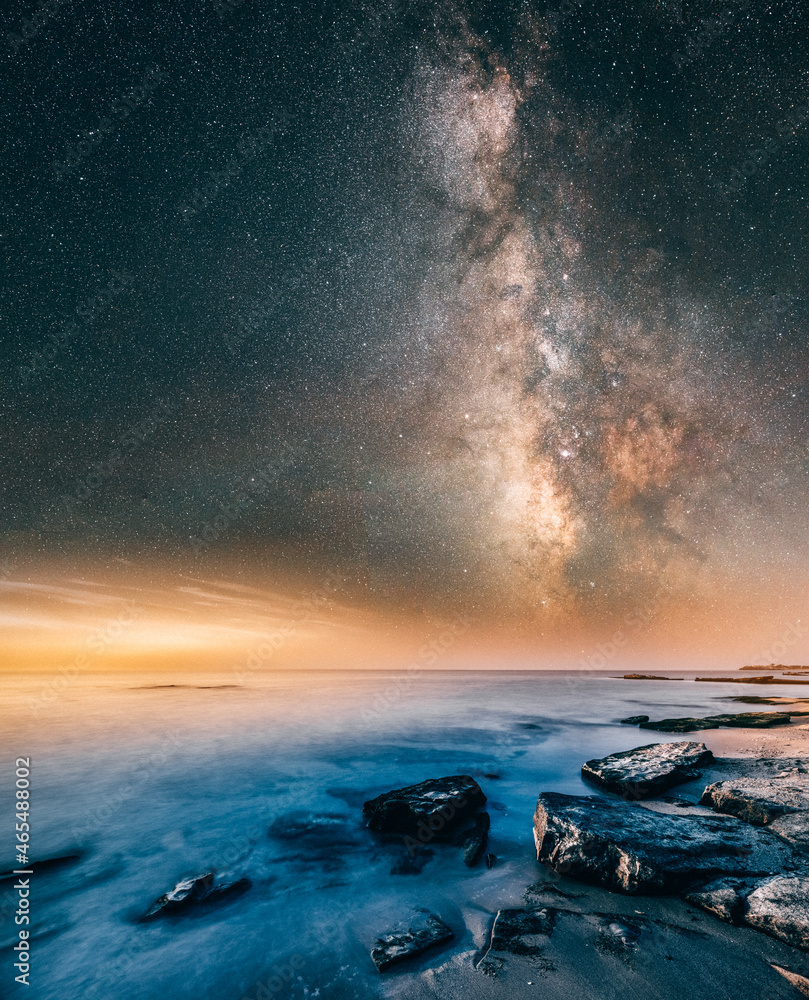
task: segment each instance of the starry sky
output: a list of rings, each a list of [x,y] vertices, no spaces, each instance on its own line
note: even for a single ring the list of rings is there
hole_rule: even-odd
[[[563,666],[627,630],[655,662],[754,662],[777,640],[800,662],[809,642],[787,638],[808,621],[809,349],[808,324],[809,11],[802,2],[418,2],[274,3],[252,0],[153,3],[13,0],[3,14],[0,163],[1,330],[0,577],[9,618],[29,634],[43,608],[86,607],[93,587],[159,588],[161,635],[172,629],[172,592],[175,624],[188,624],[188,580],[213,582],[193,614],[221,615],[230,586],[249,592],[253,617],[326,581],[343,624],[352,613],[376,634],[465,614],[495,647],[512,641],[537,662]]]

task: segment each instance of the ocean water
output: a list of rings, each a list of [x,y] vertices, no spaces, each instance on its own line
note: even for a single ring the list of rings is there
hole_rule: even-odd
[[[44,681],[10,677],[2,726],[4,830],[0,859],[4,872],[13,868],[13,759],[31,759],[31,846],[34,860],[67,859],[32,876],[31,987],[14,985],[10,946],[16,939],[13,880],[0,882],[1,995],[36,1000],[223,1000],[322,997],[327,1000],[388,996],[437,960],[436,953],[380,976],[368,956],[376,937],[423,907],[443,917],[456,935],[441,957],[479,947],[498,907],[520,904],[525,886],[543,876],[533,854],[532,816],[538,792],[595,793],[578,775],[583,760],[651,742],[691,738],[649,733],[618,723],[625,715],[675,716],[745,710],[728,699],[739,693],[805,695],[805,688],[694,684],[692,678],[663,682],[626,681],[604,674],[457,671],[405,673],[308,671],[257,676],[239,687],[213,675],[185,676],[174,686],[148,675],[80,676],[56,691]],[[405,848],[377,843],[362,826],[361,802],[385,790],[457,772],[474,775],[487,795],[492,824],[488,850],[498,858],[494,867],[465,868],[457,847],[429,844],[433,856],[418,874],[393,874]],[[139,920],[153,902],[181,879],[214,870],[223,878],[249,877],[251,889],[200,912],[144,923]]]

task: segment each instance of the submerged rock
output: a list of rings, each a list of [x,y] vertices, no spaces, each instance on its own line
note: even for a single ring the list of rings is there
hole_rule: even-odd
[[[295,810],[275,818],[269,828],[269,835],[276,839],[306,845],[309,849],[321,846],[347,845],[357,841],[357,831],[350,826],[347,815],[335,813],[318,813],[301,810]]]
[[[159,898],[144,916],[146,920],[157,917],[184,913],[201,904],[207,905],[216,903],[226,898],[240,894],[250,888],[252,882],[245,877],[236,880],[217,882],[213,871],[202,875],[182,880],[176,884],[174,888]]]
[[[634,725],[638,725],[641,723],[649,721],[649,715],[638,715],[625,718],[620,720],[621,724]]]
[[[391,868],[391,874],[398,875],[412,875],[421,873],[426,864],[433,858],[433,851],[428,848],[419,846],[410,850],[403,850],[396,859]]]
[[[488,951],[501,952],[523,955],[537,955],[553,931],[556,910],[549,908],[535,909],[523,908],[498,910],[493,926]]]
[[[486,801],[486,797],[475,780],[470,775],[455,775],[426,781],[382,794],[364,804],[363,810],[369,829],[381,833],[416,838],[424,844],[432,840],[451,840],[460,828]]]
[[[777,938],[794,947],[809,950],[809,877],[778,875],[764,880],[747,896],[744,922]]]
[[[713,760],[713,754],[704,744],[696,742],[677,742],[652,744],[588,761],[582,767],[582,777],[606,789],[634,798],[643,798],[660,793],[677,784],[685,782],[698,776],[699,770]]]
[[[462,847],[463,862],[470,867],[476,865],[483,853],[486,847],[490,825],[490,818],[488,812],[483,812],[475,817],[475,826],[465,837]]]
[[[427,950],[453,938],[453,931],[437,917],[425,912],[423,918],[404,930],[393,931],[379,938],[371,953],[371,958],[379,971],[383,971],[395,964],[416,956]]]
[[[617,800],[549,792],[539,796],[534,819],[534,833],[538,859],[560,873],[625,894],[674,892],[701,878],[738,874],[764,874],[777,870],[791,853],[787,846],[731,817],[673,815],[654,812],[639,805]]]
[[[795,775],[788,779],[778,778],[740,778],[716,782],[707,786],[699,802],[720,812],[736,816],[748,823],[763,826],[786,814],[809,811],[809,778]]]

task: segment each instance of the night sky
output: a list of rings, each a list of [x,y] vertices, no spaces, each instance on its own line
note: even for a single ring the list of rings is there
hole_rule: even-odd
[[[3,13],[0,239],[2,262],[1,576],[10,595],[73,575],[88,587],[114,573],[143,573],[168,588],[189,578],[301,589],[328,578],[342,604],[384,617],[471,615],[481,629],[519,637],[538,653],[554,642],[576,649],[633,621],[656,620],[656,643],[682,651],[755,656],[797,620],[808,621],[809,323],[808,299],[809,9],[801,2],[420,3],[98,2],[11,2]]]

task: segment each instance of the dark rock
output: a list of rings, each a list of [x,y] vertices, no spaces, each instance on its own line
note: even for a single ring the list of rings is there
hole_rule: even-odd
[[[700,742],[673,742],[652,744],[588,761],[582,767],[582,777],[604,788],[635,799],[644,798],[663,792],[669,788],[697,777],[700,769],[713,761],[713,754]]]
[[[475,817],[475,826],[466,836],[463,842],[462,851],[464,863],[470,867],[477,864],[486,847],[490,825],[490,818],[488,813],[484,812]]]
[[[492,869],[495,865],[497,861],[497,856],[491,853],[486,854],[484,861],[487,869]]]
[[[768,825],[768,829],[786,841],[800,848],[809,848],[809,812],[789,813],[775,819]]]
[[[217,882],[213,871],[199,876],[182,880],[169,892],[160,897],[143,917],[147,920],[160,916],[183,914],[200,905],[211,905],[230,897],[239,895],[251,887],[250,879],[244,877],[237,880]]]
[[[709,717],[711,721],[716,721],[719,726],[749,728],[770,728],[774,726],[789,724],[790,718],[789,713],[779,712],[750,712],[721,715]]]
[[[404,930],[396,930],[378,938],[377,943],[371,951],[371,958],[379,971],[383,971],[395,964],[407,960],[453,938],[453,931],[437,917],[425,912],[423,918]]]
[[[469,775],[456,775],[426,781],[382,794],[364,804],[363,811],[370,829],[380,833],[417,838],[425,844],[431,840],[451,840],[457,831],[486,801],[486,797],[475,780]]]
[[[724,875],[765,874],[778,869],[791,854],[790,848],[731,817],[670,815],[654,812],[639,805],[619,800],[549,792],[540,794],[534,818],[534,832],[538,859],[560,873],[625,894],[671,892],[679,890],[698,880]]]
[[[633,725],[637,725],[641,723],[649,721],[649,715],[638,715],[637,716],[633,716],[620,720],[621,724]]]
[[[755,882],[729,878],[717,880],[697,889],[684,893],[684,897],[687,901],[726,922],[736,924],[740,923],[743,915],[746,897],[755,886]]]
[[[809,950],[809,877],[778,875],[764,880],[747,896],[744,922],[750,926],[765,932],[795,947]]]
[[[707,805],[720,812],[736,816],[748,823],[763,826],[786,814],[809,811],[809,778],[795,775],[788,778],[742,778],[720,781],[709,785],[705,788],[699,804]]]
[[[631,673],[629,674],[623,675],[623,679],[632,679],[655,680],[670,680],[675,679],[679,680],[681,678],[672,678],[656,675],[649,675],[637,673]]]
[[[419,874],[430,860],[433,856],[433,851],[428,848],[419,846],[402,852],[397,858],[391,869],[391,874],[398,875],[402,875]]]
[[[640,728],[664,732],[681,733],[718,728],[719,726],[753,728],[768,728],[789,723],[790,717],[787,713],[771,712],[752,712],[746,713],[729,714],[697,718],[687,717],[644,722],[640,724]]]
[[[539,954],[553,930],[555,918],[555,910],[548,908],[541,909],[502,909],[497,913],[492,929],[489,951],[526,955],[534,955]]]
[[[639,724],[639,728],[662,732],[679,733],[684,733],[719,728],[716,722],[698,718],[674,718],[657,721],[649,721]]]

